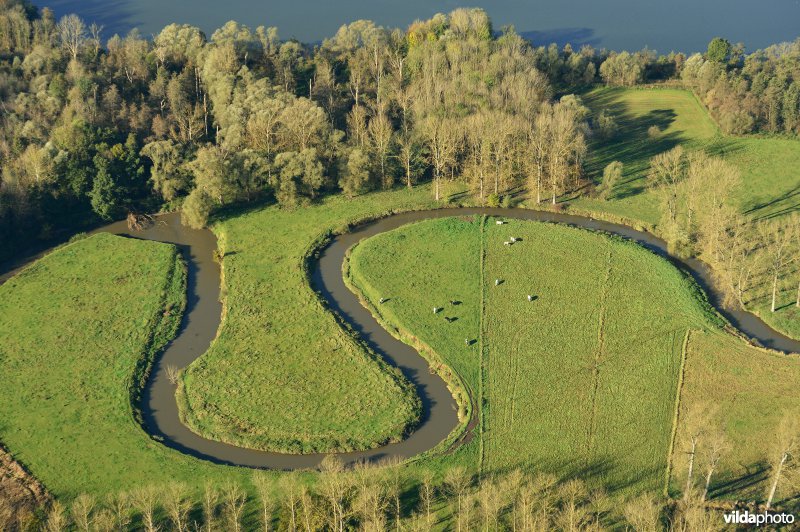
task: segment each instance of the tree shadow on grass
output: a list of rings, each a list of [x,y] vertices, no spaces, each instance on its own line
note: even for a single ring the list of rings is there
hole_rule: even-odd
[[[617,130],[613,137],[606,139],[595,139],[591,146],[593,156],[587,165],[589,179],[598,184],[602,179],[603,169],[613,161],[623,162],[623,174],[621,182],[615,187],[614,199],[622,199],[638,195],[647,189],[645,176],[651,158],[675,147],[683,140],[680,132],[664,132],[675,120],[677,115],[673,109],[656,109],[644,115],[636,116],[629,112],[626,105],[611,98],[612,94],[593,99],[591,105],[599,112],[604,110],[615,118],[617,125]],[[661,132],[653,135],[650,130],[655,127]]]
[[[756,221],[771,219],[800,210],[800,184],[782,194],[768,200],[759,202],[745,210],[745,214],[753,215]]]
[[[763,497],[762,489],[764,482],[768,480],[769,476],[769,468],[767,464],[763,462],[757,462],[744,466],[744,474],[722,473],[715,482],[713,482],[709,491],[709,498],[713,499],[716,498],[759,499]]]

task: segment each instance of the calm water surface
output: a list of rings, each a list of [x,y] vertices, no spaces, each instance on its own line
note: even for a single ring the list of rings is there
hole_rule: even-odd
[[[510,24],[538,44],[569,42],[575,46],[586,44],[614,49],[640,49],[646,46],[664,53],[674,50],[688,52],[702,50],[713,36],[723,36],[734,42],[744,42],[750,51],[777,42],[793,40],[800,36],[800,0],[546,0],[465,0],[461,1],[387,0],[303,0],[291,2],[266,0],[33,0],[37,4],[51,7],[58,15],[73,12],[105,26],[105,38],[138,27],[146,37],[156,33],[167,24],[177,22],[199,26],[209,34],[229,20],[236,20],[253,27],[261,25],[278,27],[281,38],[294,37],[305,42],[316,42],[333,35],[342,24],[359,19],[370,19],[384,26],[405,27],[417,18],[427,18],[438,12],[447,12],[459,6],[480,6],[488,11],[497,29]]]

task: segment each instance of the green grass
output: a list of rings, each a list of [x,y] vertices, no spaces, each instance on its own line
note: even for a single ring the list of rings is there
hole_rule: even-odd
[[[616,490],[663,489],[669,450],[683,340],[687,328],[714,327],[716,323],[690,282],[666,261],[631,243],[582,230],[531,222],[487,223],[484,237],[483,340],[485,369],[482,383],[480,344],[466,349],[463,338],[478,338],[481,318],[480,225],[473,219],[452,218],[425,221],[374,237],[360,244],[351,255],[350,277],[367,298],[390,297],[388,302],[376,307],[384,320],[424,342],[463,377],[471,391],[482,395],[485,422],[481,438],[465,456],[476,456],[486,471],[503,471],[511,468],[546,469],[567,476],[577,474]],[[522,242],[510,247],[502,245],[509,236],[522,237]],[[446,311],[434,316],[430,308],[436,304]],[[462,305],[450,306],[450,299],[462,300]],[[460,318],[449,324],[444,316]],[[528,303],[527,294],[538,296]],[[495,287],[496,277],[505,281]]]
[[[676,89],[641,90],[614,88],[603,88],[591,91],[583,96],[584,102],[594,114],[605,111],[613,116],[617,122],[618,132],[611,140],[596,139],[591,143],[587,169],[590,178],[599,181],[605,166],[613,161],[621,161],[624,166],[623,178],[616,188],[610,202],[581,196],[574,204],[584,209],[606,211],[615,215],[644,222],[653,225],[657,224],[660,217],[658,199],[647,187],[646,178],[651,158],[680,144],[693,149],[705,148],[718,138],[718,129],[705,110],[690,92]],[[662,133],[654,139],[648,135],[648,129],[652,126],[658,126]]]
[[[650,158],[679,144],[691,149],[705,149],[710,153],[724,157],[742,171],[742,185],[734,194],[734,200],[742,212],[759,219],[777,216],[797,210],[800,200],[800,141],[780,138],[734,137],[722,135],[710,116],[691,92],[678,89],[643,89],[599,88],[582,95],[586,104],[594,114],[605,110],[616,117],[620,132],[610,140],[597,139],[592,142],[587,168],[590,178],[598,181],[605,166],[616,159],[624,163],[624,176],[609,202],[583,196],[573,203],[584,209],[602,211],[656,225],[660,217],[658,200],[645,184]],[[656,138],[648,137],[648,128],[654,125],[662,130]]]
[[[69,498],[80,492],[104,493],[178,480],[200,487],[206,478],[216,480],[243,475],[238,469],[215,466],[183,455],[151,440],[134,419],[131,398],[138,390],[137,382],[154,353],[176,333],[185,299],[185,276],[183,263],[173,246],[101,234],[65,246],[37,262],[0,287],[0,374],[4,376],[0,390],[0,439],[23,464],[57,496]]]
[[[295,211],[272,207],[232,217],[215,226],[224,252],[225,317],[220,333],[210,350],[190,365],[184,376],[184,391],[180,398],[185,419],[194,430],[207,437],[254,448],[291,452],[365,449],[400,439],[419,417],[418,398],[408,382],[379,358],[370,354],[328,313],[308,284],[305,262],[308,252],[331,232],[344,229],[348,222],[374,217],[394,209],[408,209],[431,205],[428,188],[373,194],[354,199],[331,197],[316,205]]]
[[[800,398],[796,392],[800,381],[800,357],[779,355],[751,347],[728,335],[711,332],[692,332],[688,343],[681,411],[683,417],[692,405],[710,403],[718,408],[711,424],[723,429],[729,449],[723,456],[720,465],[721,474],[717,476],[712,484],[711,495],[715,497],[735,495],[742,499],[764,500],[766,492],[764,457],[772,450],[776,429],[785,413],[800,411]],[[680,492],[685,485],[687,470],[687,436],[683,424],[677,435],[673,458],[672,492]],[[700,471],[705,466],[702,447],[698,459]]]
[[[593,140],[587,166],[589,177],[598,182],[605,166],[616,159],[624,163],[624,176],[609,202],[583,195],[572,202],[580,210],[597,211],[650,225],[657,225],[660,217],[660,208],[655,193],[645,184],[650,158],[679,144],[691,149],[702,149],[726,159],[741,171],[742,183],[733,193],[732,199],[742,213],[756,220],[768,220],[800,210],[800,141],[793,139],[766,137],[732,137],[722,135],[704,108],[691,92],[677,89],[640,89],[600,88],[583,95],[585,102],[594,114],[606,110],[617,118],[621,130],[612,140]],[[747,306],[769,324],[794,337],[800,337],[800,310],[790,304],[795,298],[796,285],[784,287],[779,312],[769,313],[769,290],[762,287],[752,292]],[[655,138],[649,138],[647,129],[656,124],[663,132]]]

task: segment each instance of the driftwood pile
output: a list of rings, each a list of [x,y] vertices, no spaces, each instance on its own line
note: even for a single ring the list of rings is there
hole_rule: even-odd
[[[141,231],[147,229],[153,225],[155,220],[152,216],[145,214],[138,214],[130,212],[127,217],[127,223],[129,230],[134,231]]]

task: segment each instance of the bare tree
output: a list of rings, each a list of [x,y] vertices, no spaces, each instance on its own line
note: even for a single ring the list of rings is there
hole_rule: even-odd
[[[75,499],[72,504],[71,510],[72,518],[77,528],[84,532],[89,532],[91,525],[91,516],[95,506],[95,501],[93,497],[87,494],[80,494]]]
[[[108,505],[113,511],[115,518],[115,526],[117,530],[127,530],[127,529],[131,522],[131,501],[128,493],[123,492],[108,497]]]
[[[680,191],[680,184],[686,176],[686,160],[683,147],[679,145],[671,150],[657,155],[651,159],[649,179],[659,191],[667,220],[667,231],[674,240],[678,227],[678,214]]]
[[[376,468],[368,462],[362,462],[355,466],[354,473],[358,489],[356,499],[356,504],[361,520],[362,528],[367,531],[381,531],[386,529],[387,523],[386,511],[388,506],[387,487],[384,481],[383,470]]]
[[[269,532],[271,528],[273,507],[274,487],[273,482],[268,474],[264,471],[255,471],[253,474],[253,485],[255,486],[258,497],[261,503],[262,515],[262,521],[265,532]]]
[[[788,222],[776,222],[764,221],[757,226],[761,239],[761,243],[772,279],[771,298],[771,313],[776,311],[779,282],[786,266],[794,260],[796,256],[790,251],[795,238],[793,234],[794,230],[793,224]]]
[[[585,529],[591,522],[591,515],[584,503],[587,493],[585,485],[580,481],[575,479],[568,481],[562,485],[559,491],[561,501],[560,510],[557,517],[557,521],[561,529],[567,531],[577,531]]]
[[[203,528],[206,532],[210,532],[216,529],[216,517],[220,496],[219,492],[214,485],[209,482],[205,486],[203,496],[203,501],[202,505],[203,509],[203,516],[204,524]]]
[[[237,482],[231,481],[225,487],[223,491],[223,505],[227,519],[227,529],[233,532],[240,532],[242,523],[241,520],[247,497],[245,493]]]
[[[164,495],[164,506],[168,516],[174,527],[178,532],[183,532],[188,530],[188,516],[193,504],[187,495],[186,485],[175,482],[167,486]]]
[[[46,532],[62,532],[66,530],[68,526],[69,520],[64,507],[63,504],[58,501],[54,501],[51,505],[48,514],[45,528]],[[2,524],[1,519],[0,524]]]
[[[394,519],[396,532],[401,529],[402,511],[401,499],[403,490],[404,470],[401,465],[402,461],[397,458],[392,458],[387,460],[382,464],[387,470],[386,480],[387,496],[391,502],[392,512]]]
[[[703,454],[705,465],[705,481],[703,491],[701,497],[701,501],[706,501],[709,492],[713,476],[717,470],[720,462],[725,453],[730,449],[726,441],[724,433],[720,430],[716,429],[711,434],[705,447]]]
[[[696,403],[691,405],[687,408],[683,422],[687,447],[686,451],[687,459],[687,478],[684,493],[684,500],[688,500],[694,490],[694,470],[699,446],[706,436],[709,434],[711,421],[715,418],[716,409],[714,406],[704,403]]]
[[[78,55],[86,39],[86,25],[77,15],[71,14],[61,18],[58,24],[57,28],[62,46],[68,51],[73,61],[77,61]]]
[[[348,514],[347,502],[351,489],[350,480],[340,459],[334,455],[327,455],[320,466],[321,472],[319,482],[319,492],[326,498],[330,511],[329,528],[337,532],[344,532],[346,519]]]
[[[152,486],[139,488],[132,493],[132,501],[135,508],[141,515],[142,526],[146,532],[156,532],[158,529],[155,518],[156,511],[158,507],[158,491]]]
[[[481,513],[483,517],[484,530],[497,529],[499,517],[503,506],[503,495],[497,483],[492,478],[486,477],[481,482],[477,495]]]
[[[94,514],[92,520],[92,530],[96,532],[116,532],[115,517],[113,511],[107,508],[99,508]]]
[[[421,510],[424,514],[425,518],[425,522],[428,530],[432,530],[432,521],[433,515],[432,508],[435,503],[436,499],[435,489],[433,483],[433,472],[426,470],[421,473],[421,479],[419,491]]]
[[[381,184],[384,189],[388,189],[392,187],[394,183],[394,177],[391,173],[387,172],[387,165],[389,161],[393,143],[394,133],[391,123],[389,119],[384,105],[379,105],[375,114],[368,124],[368,131],[373,147],[378,158],[381,175]]]
[[[737,303],[743,309],[745,305],[744,295],[750,284],[755,263],[756,248],[752,236],[752,227],[743,216],[739,215],[732,219],[729,227],[722,236],[720,257],[715,272],[725,293],[725,304]]]
[[[310,489],[305,485],[300,486],[300,494],[299,498],[302,515],[302,521],[304,526],[305,532],[312,532],[319,529],[323,526],[319,518],[314,496]]]
[[[447,470],[444,477],[444,481],[451,496],[456,496],[456,521],[457,531],[460,532],[464,524],[462,516],[464,509],[463,505],[467,490],[471,484],[471,477],[463,466],[456,466]]]
[[[771,480],[766,503],[766,509],[769,510],[773,503],[779,484],[786,478],[788,473],[796,469],[800,458],[800,417],[795,413],[788,413],[781,421],[776,432],[776,438],[773,444],[773,449],[769,457],[769,461],[771,472]]]
[[[623,509],[623,514],[628,523],[637,532],[657,532],[664,529],[660,521],[662,508],[651,495],[644,494],[627,502]]]
[[[290,519],[289,523],[289,530],[293,532],[297,530],[297,507],[299,496],[298,490],[299,480],[296,473],[292,472],[281,477],[279,483],[284,503],[288,511]]]
[[[447,168],[454,164],[460,137],[456,124],[439,116],[429,116],[422,123],[423,134],[427,142],[430,160],[434,170],[434,188],[435,200],[439,201],[441,197],[440,188],[441,179]]]

